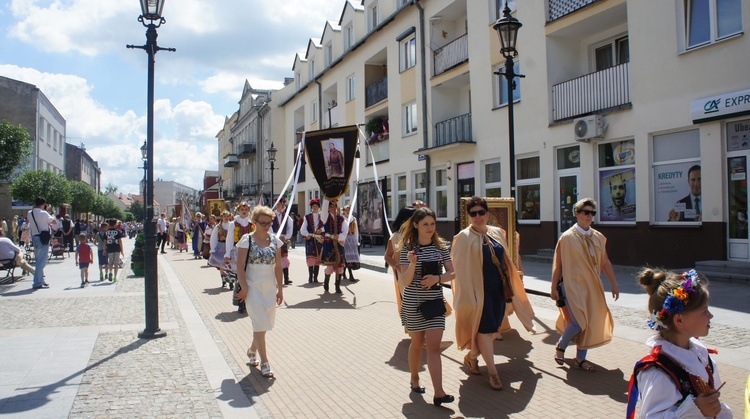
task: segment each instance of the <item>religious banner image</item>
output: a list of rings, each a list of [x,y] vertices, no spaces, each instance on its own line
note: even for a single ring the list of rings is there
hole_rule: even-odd
[[[358,184],[359,227],[360,234],[382,235],[384,230],[383,202],[375,182],[368,182]]]
[[[701,221],[702,206],[701,197],[701,167],[698,161],[660,165],[655,166],[654,173],[655,184],[654,191],[655,198],[654,207],[656,222],[696,222]]]
[[[307,155],[307,161],[314,176],[325,198],[330,200],[335,199],[344,194],[351,175],[358,140],[359,130],[357,126],[348,126],[331,129],[305,132],[305,148]]]
[[[622,169],[604,170],[600,171],[600,221],[604,222],[615,221],[635,221],[636,217],[635,192],[635,168]]]
[[[224,200],[220,199],[208,199],[208,209],[207,213],[216,217],[220,217],[222,212],[225,208]]]

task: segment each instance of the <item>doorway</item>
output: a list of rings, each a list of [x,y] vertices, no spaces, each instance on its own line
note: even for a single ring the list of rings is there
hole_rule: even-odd
[[[558,222],[558,237],[576,223],[573,211],[573,206],[578,200],[578,193],[579,185],[578,180],[580,168],[580,149],[578,145],[557,149],[556,156],[557,180],[556,203],[556,218]]]
[[[748,240],[748,206],[747,169],[748,158],[750,157],[750,151],[742,151],[744,152],[730,154],[727,158],[727,182],[728,200],[727,204],[728,212],[727,218],[728,234],[728,259],[738,261],[750,261],[750,240]]]

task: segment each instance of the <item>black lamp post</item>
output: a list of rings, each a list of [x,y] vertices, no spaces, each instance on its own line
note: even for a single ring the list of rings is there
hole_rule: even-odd
[[[516,194],[515,181],[516,177],[515,168],[514,120],[513,105],[513,91],[515,87],[514,77],[520,77],[522,78],[526,76],[514,73],[514,63],[513,58],[517,56],[516,43],[518,31],[522,26],[520,22],[511,16],[511,11],[506,0],[505,7],[503,11],[503,17],[497,20],[493,26],[498,33],[501,44],[501,53],[506,60],[505,65],[504,72],[498,72],[497,75],[504,75],[507,81],[508,111],[509,151],[510,185],[511,197],[515,198]]]
[[[271,146],[266,150],[268,154],[268,159],[270,163],[271,179],[270,190],[271,188],[271,203],[274,199],[274,194],[273,190],[274,186],[274,174],[275,166],[274,166],[276,159],[276,154],[278,150],[274,146],[271,142]]]
[[[146,174],[144,200],[145,213],[144,222],[144,228],[145,242],[144,246],[145,320],[145,329],[138,334],[139,338],[157,338],[166,336],[166,332],[159,329],[158,296],[158,279],[156,245],[156,228],[153,211],[154,175],[153,169],[154,143],[153,131],[154,123],[154,69],[155,55],[159,50],[177,51],[173,48],[162,48],[157,45],[157,33],[156,29],[167,21],[161,16],[165,0],[140,0],[142,15],[137,18],[147,29],[146,34],[146,44],[142,46],[127,45],[127,48],[136,48],[145,50],[148,55],[147,115],[147,137],[146,142],[141,150],[143,154],[145,149],[145,166]]]
[[[147,158],[148,160],[148,155],[147,140],[143,140],[145,141],[140,149],[142,157],[143,163],[144,174],[143,179],[141,183],[142,184],[141,191],[144,196],[144,217],[146,213],[145,210],[146,200],[145,202],[146,189],[146,185],[148,165]],[[145,220],[144,218],[144,228],[145,228]]]

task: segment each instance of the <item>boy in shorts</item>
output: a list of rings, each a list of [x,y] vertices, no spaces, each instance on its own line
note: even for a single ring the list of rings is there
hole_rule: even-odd
[[[106,249],[106,232],[108,229],[108,224],[104,221],[100,226],[98,231],[96,235],[96,243],[98,251],[98,259],[100,275],[100,282],[104,280],[106,275],[106,270],[108,263],[108,259]]]
[[[76,267],[78,265],[81,273],[81,288],[83,288],[89,284],[89,279],[88,281],[89,274],[88,270],[89,266],[93,261],[92,247],[86,242],[86,234],[79,234],[78,239],[79,245],[76,247],[75,256]]]
[[[117,224],[117,220],[112,219],[108,221],[109,227],[105,233],[106,239],[106,248],[108,260],[108,265],[107,269],[108,273],[108,278],[110,282],[116,282],[119,268],[120,257],[123,252],[122,238],[125,236],[120,230],[116,228]]]

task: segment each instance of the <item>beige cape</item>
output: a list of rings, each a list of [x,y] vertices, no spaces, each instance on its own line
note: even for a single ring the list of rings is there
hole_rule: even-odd
[[[457,234],[454,238],[452,246],[451,255],[456,276],[452,283],[454,310],[456,317],[456,341],[458,349],[470,349],[475,346],[477,334],[483,308],[484,301],[482,235],[474,230],[469,226]],[[517,316],[528,332],[536,333],[532,320],[535,315],[527,296],[523,284],[516,268],[509,256],[507,241],[505,237],[505,231],[496,227],[488,226],[487,235],[501,244],[505,250],[503,256],[504,264],[507,268],[514,295],[512,304]]]
[[[568,323],[564,313],[564,309],[569,309],[583,331],[572,339],[579,349],[591,349],[608,343],[612,340],[613,320],[605,300],[603,286],[600,278],[601,266],[601,259],[605,249],[606,239],[602,234],[592,228],[591,242],[593,251],[593,256],[589,253],[586,238],[573,227],[563,233],[558,241],[555,252],[555,259],[559,255],[561,260],[563,281],[566,293],[567,305],[560,313],[556,323],[556,328],[559,333],[563,333]]]

